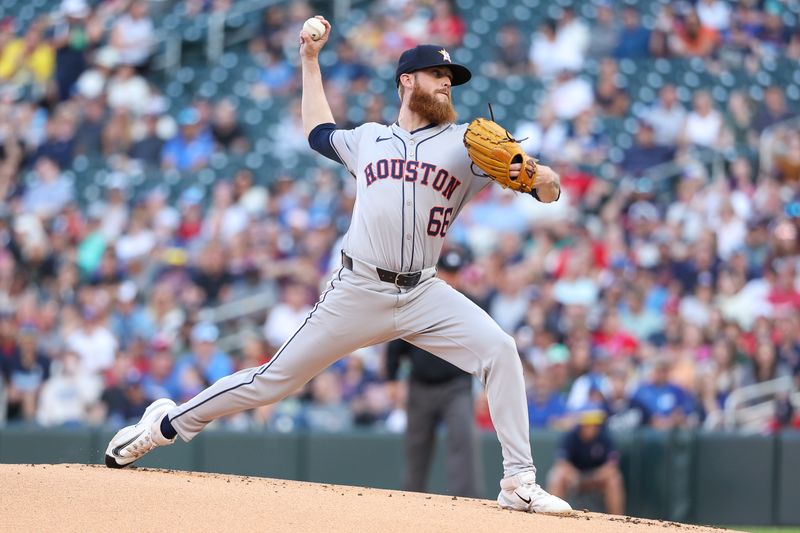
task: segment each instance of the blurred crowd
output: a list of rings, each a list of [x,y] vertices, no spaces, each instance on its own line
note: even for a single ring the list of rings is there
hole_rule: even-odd
[[[489,61],[470,67],[488,77],[523,76],[545,84],[535,115],[509,125],[527,149],[561,172],[563,193],[559,203],[546,206],[497,187],[488,187],[466,207],[448,234],[449,246],[466,252],[471,261],[459,271],[459,286],[516,339],[528,384],[531,427],[566,429],[585,408],[603,408],[613,429],[721,426],[724,401],[735,389],[784,377],[800,380],[800,134],[796,126],[770,128],[796,115],[782,85],[769,86],[759,99],[744,88],[734,88],[722,105],[708,90],[665,83],[651,103],[627,92],[618,65],[626,59],[698,58],[710,73],[735,69],[755,75],[763,63],[777,57],[800,61],[800,31],[787,2],[702,0],[667,5],[648,23],[636,7],[597,0],[592,19],[566,7],[533,31],[522,23],[502,26]],[[158,24],[145,0],[63,0],[58,10],[19,28],[13,16],[0,21],[0,418],[54,425],[121,423],[138,418],[152,398],[188,399],[224,374],[265,363],[303,321],[338,258],[339,244],[352,212],[355,185],[346,173],[323,164],[302,180],[289,168],[265,169],[265,176],[242,165],[206,188],[189,183],[176,195],[165,187],[135,189],[130,169],[150,168],[191,174],[208,167],[215,154],[246,154],[263,139],[242,127],[236,103],[223,95],[173,110],[152,64]],[[467,36],[470,19],[448,0],[381,0],[369,4],[330,42],[322,73],[338,125],[354,126],[348,95],[365,92],[382,68],[394,65],[402,49],[430,41],[458,50]],[[374,346],[348,356],[281,403],[218,422],[232,428],[346,430],[359,425],[401,431],[403,397],[385,383],[385,346]],[[267,136],[275,152],[312,158],[300,123],[296,33],[312,10],[303,2],[267,7],[257,34],[243,50],[260,68],[247,96],[254,101],[281,101],[287,113]],[[80,157],[105,158],[109,171],[96,201],[85,202],[71,172]],[[604,119],[634,119],[637,132],[607,177],[592,170],[606,163],[616,142],[601,129]],[[373,92],[358,121],[393,121],[391,97]],[[787,397],[779,396],[769,428],[800,425]],[[484,394],[475,388],[476,426],[493,429]],[[226,322],[225,315],[255,294],[259,303],[250,314]],[[230,9],[230,2],[187,2],[186,13]],[[650,172],[667,164],[679,170],[659,182]],[[758,153],[763,132],[773,133],[772,153]],[[589,64],[598,67],[595,82],[582,75]],[[709,165],[704,153],[724,155]]]

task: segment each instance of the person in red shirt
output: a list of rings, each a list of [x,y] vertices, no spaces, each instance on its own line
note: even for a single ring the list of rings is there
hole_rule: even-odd
[[[433,6],[434,13],[429,25],[429,42],[437,42],[446,47],[455,47],[460,45],[463,39],[466,29],[466,25],[462,18],[455,13],[452,5],[449,0],[437,0]]]
[[[672,44],[673,50],[677,55],[686,56],[691,56],[706,57],[712,54],[719,41],[719,35],[717,31],[711,28],[702,25],[696,11],[690,11],[685,17],[682,25],[676,27],[676,37]]]

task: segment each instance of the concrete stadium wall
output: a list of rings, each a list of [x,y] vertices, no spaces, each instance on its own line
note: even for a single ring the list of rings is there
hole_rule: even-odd
[[[800,525],[800,507],[796,503],[800,488],[800,433],[788,433],[773,437],[679,432],[641,431],[616,435],[628,496],[627,515],[708,524]],[[394,489],[401,489],[403,465],[403,440],[399,435],[368,432],[337,434],[303,433],[288,434],[212,431],[204,432],[191,442],[161,449],[145,457],[139,464],[148,467],[248,475]],[[81,428],[73,429],[47,429],[9,426],[0,430],[0,463],[77,463],[102,464],[105,447],[114,430]],[[500,446],[494,434],[480,435],[479,474],[483,482],[484,497],[495,499],[502,470]],[[540,482],[544,484],[555,457],[560,434],[536,431],[531,437]],[[434,458],[429,487],[432,492],[446,493],[445,451],[441,439]]]

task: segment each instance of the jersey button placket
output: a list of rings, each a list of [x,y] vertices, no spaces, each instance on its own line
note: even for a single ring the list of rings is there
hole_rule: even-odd
[[[415,150],[416,142],[413,138],[409,140],[409,146],[406,160],[415,160]],[[410,246],[409,253],[412,254],[408,257],[413,257],[413,253],[414,243],[408,241],[412,241],[412,235],[407,233],[405,237]],[[415,223],[415,214],[411,208],[409,211],[410,219],[409,221],[412,229]],[[414,188],[412,183],[404,183],[404,186],[408,187],[407,191],[413,195],[413,190]],[[407,195],[406,207],[412,208],[413,204]],[[414,265],[409,265],[409,270],[412,266]],[[407,216],[405,212],[403,216]]]

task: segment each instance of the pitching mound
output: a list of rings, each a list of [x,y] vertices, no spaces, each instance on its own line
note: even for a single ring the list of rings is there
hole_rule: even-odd
[[[260,478],[146,469],[111,470],[100,466],[76,465],[0,465],[0,514],[4,531],[133,531],[137,532],[190,531],[248,531],[293,532],[303,531],[346,532],[465,532],[469,531],[616,532],[662,532],[667,529],[688,532],[721,531],[717,529],[580,512],[564,517],[537,515],[502,510],[492,501],[374,489]]]

